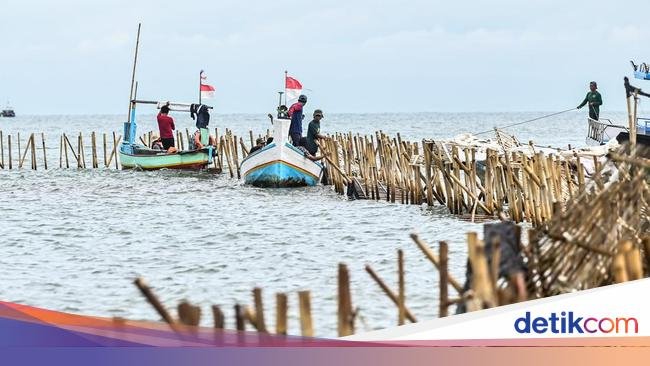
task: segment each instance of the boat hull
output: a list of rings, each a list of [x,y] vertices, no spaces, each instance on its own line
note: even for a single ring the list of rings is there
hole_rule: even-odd
[[[309,186],[314,186],[318,184],[322,169],[322,165],[305,157],[302,151],[285,142],[284,144],[271,144],[249,156],[243,161],[240,168],[245,181],[245,183],[260,187],[270,187],[275,188]]]
[[[152,155],[148,155],[130,154],[120,150],[120,162],[123,169],[135,169],[148,170],[169,169],[198,170],[206,168],[212,161],[212,148],[193,151],[184,151],[172,154],[163,153]]]

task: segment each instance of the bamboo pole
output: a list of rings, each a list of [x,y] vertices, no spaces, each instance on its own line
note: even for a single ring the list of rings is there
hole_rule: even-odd
[[[404,266],[404,257],[403,252],[400,248],[398,251],[398,325],[405,325],[405,289]]]
[[[622,252],[624,253],[627,271],[628,276],[629,280],[637,280],[643,278],[643,268],[640,251],[635,248],[631,240],[625,240],[621,245]]]
[[[0,167],[3,169],[5,169],[4,149],[4,142],[3,133],[0,129]]]
[[[253,290],[256,319],[256,327],[259,332],[263,333],[267,333],[264,316],[264,310],[262,296],[262,292],[261,288],[257,287]]]
[[[201,311],[200,307],[193,305],[186,301],[182,301],[177,307],[177,311],[179,316],[179,321],[183,324],[189,326],[195,327],[199,325],[201,315]]]
[[[117,153],[119,143],[122,137],[121,136],[117,137],[116,136],[115,132],[112,133],[113,137],[113,147],[110,155],[106,167],[110,166],[113,159],[114,157],[115,159],[115,169],[119,169],[118,164],[118,151]]]
[[[245,331],[245,320],[242,307],[240,304],[235,304],[234,307],[235,316],[236,330],[242,332],[240,331]]]
[[[300,320],[301,328],[301,332],[302,336],[307,337],[313,337],[314,334],[313,329],[311,310],[311,306],[310,291],[298,291],[299,298]]]
[[[217,329],[224,329],[225,327],[225,318],[223,312],[218,305],[212,305],[211,309],[212,309],[213,316],[214,322],[214,328]]]
[[[108,160],[107,153],[107,140],[106,133],[103,133],[103,150],[104,166],[107,167],[108,167],[109,164],[107,158]]]
[[[62,139],[63,147],[65,156],[66,168],[70,168],[69,167],[68,146],[69,142],[67,139],[67,137],[64,132],[61,137]]]
[[[287,295],[283,293],[276,293],[276,334],[283,335],[287,335],[287,314],[288,302]]]
[[[19,170],[22,166],[22,163],[20,158],[21,148],[21,143],[20,134],[18,131],[17,136],[17,144],[18,154],[17,156],[19,161],[18,162],[19,164],[18,166]]]
[[[41,133],[41,136],[43,153],[44,169],[47,170],[48,168],[47,162],[46,147],[45,138],[44,133]],[[0,134],[0,145],[2,140]]]
[[[440,266],[439,273],[440,274],[439,281],[440,290],[439,303],[439,317],[444,317],[448,316],[448,308],[449,304],[448,291],[448,244],[443,241],[440,242],[439,251]]]
[[[12,156],[11,139],[11,135],[8,135],[8,165],[9,169],[12,169]]]
[[[150,288],[145,282],[142,278],[136,278],[134,282],[135,286],[140,290],[143,295],[147,300],[154,308],[163,319],[166,322],[172,327],[172,329],[176,330],[174,326],[175,321],[156,296]]]
[[[91,132],[91,145],[92,153],[91,151],[92,159],[92,167],[94,168],[98,168],[98,160],[96,148],[96,136],[95,131]],[[151,136],[151,133],[149,133],[149,136]]]
[[[236,172],[237,170],[237,178],[241,180],[241,175],[238,156],[237,140],[237,136],[233,135],[232,145],[233,147],[233,156]]]
[[[31,151],[31,162],[32,168],[33,170],[37,170],[36,150],[35,145],[35,136],[32,132],[30,139]]]
[[[619,251],[614,257],[612,263],[612,271],[615,282],[618,283],[626,282],[629,280],[626,265],[625,254]]]
[[[397,306],[399,305],[398,297],[387,285],[377,274],[369,265],[365,265],[365,270],[378,285],[391,301]],[[405,315],[407,319],[413,323],[417,322],[416,318],[412,314],[406,305],[404,307],[405,311]]]
[[[414,233],[409,235],[416,244],[425,255],[434,265],[436,269],[440,271],[440,260],[438,257],[422,239],[420,239],[418,235]],[[448,279],[449,283],[456,289],[458,293],[463,293],[463,287],[448,273]]]
[[[497,305],[495,294],[489,274],[488,265],[483,243],[479,241],[475,232],[471,232],[467,234],[469,259],[472,267],[472,289],[484,307],[490,308]]]
[[[83,156],[82,149],[83,144],[82,139],[82,135],[81,132],[78,136],[77,143],[77,168],[83,168],[82,159]]]
[[[338,270],[338,333],[339,337],[347,336],[353,334],[354,334],[354,317],[350,289],[350,281],[348,269],[346,265],[342,263],[339,263]]]
[[[21,169],[24,163],[27,153],[28,152],[30,147],[31,138],[32,137],[28,138],[24,151],[22,154],[22,158],[20,155],[20,139],[18,140],[19,152],[19,163],[18,168]]]

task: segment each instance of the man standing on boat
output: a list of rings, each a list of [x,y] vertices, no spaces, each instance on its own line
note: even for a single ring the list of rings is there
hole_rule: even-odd
[[[593,80],[590,84],[590,90],[581,104],[576,108],[579,109],[588,104],[589,106],[589,118],[595,120],[599,120],[599,107],[603,104],[601,94],[597,90],[597,83]]]
[[[164,150],[169,150],[169,148],[175,146],[174,141],[174,136],[173,131],[175,130],[174,119],[168,115],[170,110],[167,105],[163,105],[160,110],[160,112],[157,116],[157,121],[159,128],[160,136],[163,146]]]
[[[321,139],[327,139],[327,137],[320,134],[320,122],[323,117],[323,113],[321,109],[316,109],[313,114],[313,120],[309,123],[307,136],[306,141],[306,148],[311,155],[316,155],[318,147],[316,140]]]
[[[304,119],[303,110],[304,105],[307,103],[307,97],[304,95],[300,95],[297,102],[292,105],[289,109],[288,114],[291,120],[289,132],[292,142],[294,146],[300,146],[302,137],[302,120]]]

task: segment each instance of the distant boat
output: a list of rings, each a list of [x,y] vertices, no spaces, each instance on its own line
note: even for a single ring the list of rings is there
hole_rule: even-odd
[[[10,107],[7,103],[7,106],[1,111],[0,116],[5,117],[15,117],[15,113],[12,107]]]
[[[260,187],[272,187],[276,188],[285,187],[314,186],[318,184],[323,167],[320,163],[307,158],[304,151],[292,145],[288,140],[290,122],[287,115],[285,106],[279,105],[277,118],[273,121],[273,116],[269,114],[273,127],[273,138],[272,142],[247,156],[241,163],[240,167],[245,183]]]

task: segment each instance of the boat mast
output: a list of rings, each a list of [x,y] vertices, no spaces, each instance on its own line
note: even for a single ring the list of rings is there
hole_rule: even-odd
[[[141,23],[139,23],[138,26],[135,51],[133,66],[129,98],[129,104],[128,123],[132,122],[131,117],[132,119],[132,109],[135,107],[133,102],[134,96],[133,96],[135,81],[135,76],[137,61],[140,33],[141,27]]]
[[[288,75],[288,71],[286,69],[285,72],[285,81],[284,79],[285,90],[284,94],[285,96],[285,100],[284,104],[286,107],[287,101],[287,92],[286,83]]]
[[[203,70],[201,70],[199,76],[199,97],[198,99],[199,103],[198,103],[200,106],[201,102],[201,90],[202,80],[202,76]]]

